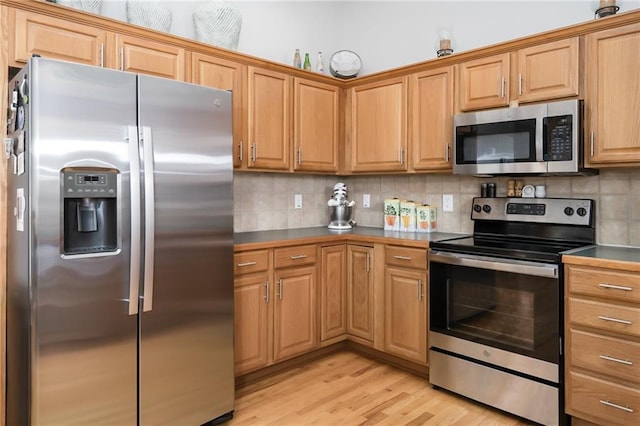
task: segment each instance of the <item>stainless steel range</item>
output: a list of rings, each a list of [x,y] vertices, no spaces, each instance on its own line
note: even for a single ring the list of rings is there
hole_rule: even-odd
[[[586,199],[531,198],[474,198],[471,217],[474,222],[474,236],[431,243],[429,256],[430,286],[429,331],[430,383],[541,424],[564,424],[567,419],[564,413],[563,368],[563,272],[560,258],[563,252],[595,243],[594,201]]]

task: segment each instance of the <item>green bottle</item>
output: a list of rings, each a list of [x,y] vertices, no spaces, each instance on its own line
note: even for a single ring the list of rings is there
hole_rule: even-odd
[[[306,70],[311,70],[311,65],[309,53],[305,53],[305,58],[303,68]]]

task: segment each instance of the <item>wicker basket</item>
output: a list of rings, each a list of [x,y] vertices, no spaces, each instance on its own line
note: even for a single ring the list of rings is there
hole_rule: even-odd
[[[209,1],[197,7],[193,14],[194,27],[197,40],[213,45],[229,49],[236,50],[238,46],[239,38],[242,22],[242,17],[240,12],[236,9],[225,4],[221,1]]]
[[[53,0],[51,2],[89,12],[91,13],[100,14],[102,5],[102,0]]]
[[[127,0],[126,5],[126,11],[127,21],[130,23],[165,32],[169,32],[171,28],[173,14],[167,6],[160,2]]]

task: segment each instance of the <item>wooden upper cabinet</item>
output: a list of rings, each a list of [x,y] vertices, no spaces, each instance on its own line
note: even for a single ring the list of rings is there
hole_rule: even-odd
[[[409,81],[410,106],[409,113],[409,148],[412,170],[419,171],[442,171],[451,169],[451,158],[453,138],[452,122],[453,110],[453,67],[445,67],[411,75]]]
[[[587,141],[586,158],[588,164],[599,167],[636,166],[640,165],[640,116],[638,112],[640,108],[640,23],[594,33],[586,36],[587,90],[585,97],[586,108],[585,137]]]
[[[15,19],[15,30],[13,34],[13,42],[10,46],[10,65],[21,66],[34,54],[38,54],[44,57],[91,65],[103,66],[104,61],[106,32],[95,28],[47,16],[15,9],[8,9]]]
[[[244,66],[238,63],[194,52],[191,56],[191,82],[213,88],[232,91],[233,107],[233,135],[234,145],[233,149],[234,159],[234,168],[242,167],[246,156],[244,140],[247,140],[244,135],[243,116],[243,95],[242,91]]]
[[[351,88],[349,92],[349,102],[347,123],[350,128],[348,132],[347,164],[351,172],[374,172],[407,171],[407,95],[408,77],[400,77]]]
[[[337,87],[322,83],[299,78],[294,78],[294,117],[293,138],[294,170],[307,171],[338,172],[339,116],[339,91]]]
[[[115,38],[116,48],[116,68],[123,71],[146,74],[171,79],[185,81],[185,49],[161,43],[130,36],[116,34]]]
[[[247,73],[247,100],[248,104],[247,113],[248,142],[249,146],[247,168],[290,171],[290,116],[291,112],[290,101],[290,77],[283,73],[249,66]]]
[[[521,102],[526,102],[574,96],[579,95],[579,39],[576,37],[558,41],[519,50],[517,54],[517,99]]]
[[[509,53],[505,53],[462,63],[458,65],[459,69],[458,87],[459,99],[459,109],[462,111],[508,106],[509,102],[509,75],[510,57]]]

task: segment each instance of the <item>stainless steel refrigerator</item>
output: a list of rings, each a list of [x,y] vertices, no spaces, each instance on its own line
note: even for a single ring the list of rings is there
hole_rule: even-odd
[[[232,126],[231,93],[180,82],[40,58],[33,58],[9,83],[10,118],[4,152],[8,158],[7,425],[197,425],[232,417],[234,407],[232,225]]]

